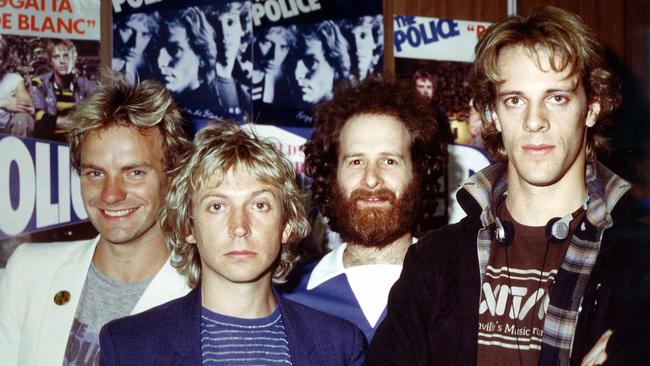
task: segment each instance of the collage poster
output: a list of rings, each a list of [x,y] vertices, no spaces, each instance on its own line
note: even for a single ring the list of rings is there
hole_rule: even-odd
[[[212,119],[230,119],[242,124],[251,123],[277,126],[304,137],[309,137],[312,125],[311,114],[316,104],[331,97],[335,85],[344,80],[359,80],[370,74],[381,73],[383,66],[383,21],[381,0],[365,0],[352,3],[341,0],[258,0],[254,1],[194,0],[182,2],[164,0],[134,7],[125,2],[113,5],[113,68],[123,73],[134,82],[147,78],[159,79],[170,91],[192,121],[192,133],[197,131]]]
[[[67,116],[76,104],[94,92],[95,82],[99,76],[100,0],[44,0],[40,1],[8,1],[0,3],[0,106],[0,213],[0,268],[4,267],[6,260],[17,244],[27,241],[44,241],[71,240],[94,234],[86,222],[87,216],[84,210],[79,190],[79,178],[70,168],[68,149],[63,132],[69,123]]]
[[[459,183],[490,163],[486,153],[482,148],[481,133],[482,126],[480,116],[471,105],[470,88],[468,78],[474,57],[474,48],[483,31],[489,27],[490,23],[447,19],[395,15],[393,19],[394,25],[394,40],[395,72],[398,79],[411,80],[414,86],[422,96],[429,100],[438,117],[442,131],[448,135],[449,167],[444,186],[448,188],[445,199],[449,223],[458,222],[464,215],[464,211],[458,206],[455,197]]]

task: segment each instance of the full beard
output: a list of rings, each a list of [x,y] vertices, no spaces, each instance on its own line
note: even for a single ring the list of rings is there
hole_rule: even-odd
[[[404,235],[412,231],[417,221],[420,205],[421,191],[415,179],[412,179],[398,200],[394,192],[387,188],[383,188],[373,191],[360,188],[352,192],[350,197],[346,197],[336,184],[334,188],[331,220],[334,227],[344,241],[369,247],[382,248],[393,242]],[[375,198],[389,202],[388,207],[373,207],[359,208],[357,202],[369,198]]]

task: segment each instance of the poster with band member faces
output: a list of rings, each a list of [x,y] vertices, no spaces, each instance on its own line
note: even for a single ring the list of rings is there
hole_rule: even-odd
[[[15,247],[22,242],[46,242],[83,239],[96,235],[88,221],[79,192],[79,176],[70,168],[69,149],[66,143],[66,130],[70,125],[69,114],[79,102],[93,93],[99,72],[100,0],[41,0],[37,1],[0,1],[0,178],[0,269],[4,267]]]
[[[286,12],[280,16],[273,12],[273,5],[277,0],[255,1],[259,11],[253,10],[254,31],[252,93],[255,122],[280,126],[305,137],[311,133],[312,113],[316,104],[330,99],[337,84],[344,81],[359,81],[370,75],[383,73],[384,29],[383,31],[382,1],[368,0],[351,2],[345,1],[310,1],[311,7],[308,12]]]
[[[397,78],[410,80],[421,95],[430,102],[439,120],[442,133],[446,130],[449,156],[449,167],[445,178],[447,213],[449,224],[459,221],[465,214],[456,201],[457,186],[465,179],[490,163],[482,146],[481,134],[482,126],[479,114],[470,106],[471,98],[468,78],[474,57],[474,48],[482,32],[489,27],[490,23],[460,20],[395,15],[393,19],[394,27],[394,42],[395,70]]]
[[[113,68],[122,72],[133,82],[153,78],[163,82],[193,122],[193,133],[213,119],[232,119],[242,124],[252,123],[276,126],[307,138],[311,132],[314,105],[330,98],[336,84],[344,80],[360,80],[383,69],[383,22],[381,0],[346,1],[302,0],[257,0],[253,1],[197,0],[182,2],[162,0],[155,3],[132,5],[128,2],[114,2],[113,7]]]
[[[251,44],[252,38],[251,1],[178,1],[163,0],[153,3],[113,2],[113,50],[112,67],[125,74],[128,80],[135,83],[145,79],[155,79],[161,81],[172,94],[177,102],[192,121],[192,128],[194,133],[211,120],[218,119],[230,119],[242,123],[249,121],[252,115],[251,102],[251,87],[252,59]]]

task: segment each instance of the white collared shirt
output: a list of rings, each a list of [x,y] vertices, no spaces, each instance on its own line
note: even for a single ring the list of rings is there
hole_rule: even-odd
[[[307,286],[307,290],[311,290],[325,282],[339,275],[344,273],[361,309],[369,323],[374,329],[386,306],[389,292],[401,273],[402,265],[388,264],[375,264],[363,265],[345,268],[343,264],[343,257],[347,244],[343,243],[324,256],[314,268],[312,272]]]

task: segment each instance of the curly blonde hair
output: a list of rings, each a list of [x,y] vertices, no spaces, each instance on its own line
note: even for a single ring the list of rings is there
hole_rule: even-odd
[[[196,134],[194,150],[184,155],[180,166],[175,174],[160,217],[161,226],[167,237],[167,243],[172,251],[172,264],[181,274],[185,276],[190,287],[197,287],[201,276],[201,265],[200,256],[196,245],[187,242],[186,238],[190,232],[191,201],[193,194],[199,190],[209,181],[214,183],[213,176],[219,174],[223,177],[229,171],[240,167],[248,170],[261,181],[277,190],[281,197],[283,223],[291,229],[288,239],[283,245],[273,275],[273,282],[283,283],[297,258],[292,252],[289,244],[304,238],[309,233],[310,227],[307,220],[302,195],[295,182],[295,173],[292,165],[270,141],[258,139],[254,134],[245,132],[231,122],[213,123]]]

